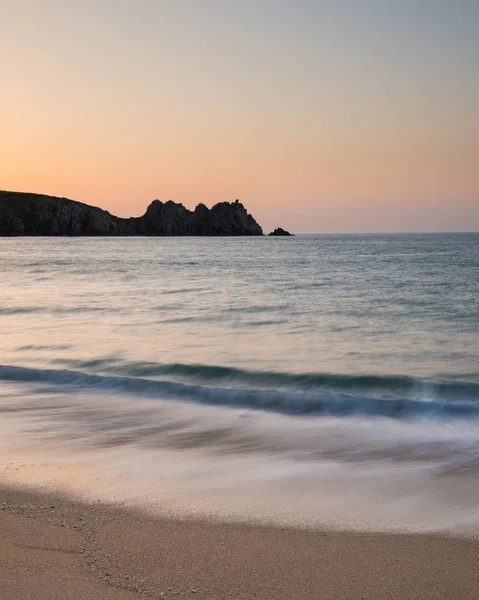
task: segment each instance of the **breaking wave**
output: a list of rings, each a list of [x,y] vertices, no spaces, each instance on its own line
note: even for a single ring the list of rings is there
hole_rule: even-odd
[[[405,376],[347,375],[313,373],[305,374],[252,371],[216,366],[144,363],[123,363],[98,359],[94,361],[69,361],[77,369],[40,369],[6,365],[0,366],[0,380],[67,386],[83,392],[113,391],[222,406],[238,407],[301,416],[340,416],[362,415],[400,419],[423,419],[443,421],[453,419],[479,419],[479,384],[459,381],[452,382],[421,380]]]

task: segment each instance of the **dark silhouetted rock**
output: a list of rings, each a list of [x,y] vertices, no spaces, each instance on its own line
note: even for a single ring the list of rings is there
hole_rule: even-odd
[[[0,191],[0,236],[130,236],[134,235],[155,236],[185,236],[190,235],[223,236],[263,235],[262,229],[237,199],[234,203],[225,202],[219,203],[209,209],[203,204],[199,204],[193,212],[181,205],[170,200],[165,203],[158,200],[152,202],[143,216],[135,218],[119,218],[102,209],[64,198],[17,192]]]
[[[292,234],[289,232],[281,228],[276,228],[273,232],[269,233],[269,236],[292,236],[295,234]]]
[[[230,236],[245,235],[263,235],[262,229],[255,220],[246,210],[244,206],[237,200],[233,203],[223,202],[215,205],[204,215],[198,225],[198,235],[226,235]]]
[[[120,231],[120,220],[101,209],[63,198],[59,198],[42,195],[0,191],[0,235],[31,235],[35,236],[78,235],[118,235]]]

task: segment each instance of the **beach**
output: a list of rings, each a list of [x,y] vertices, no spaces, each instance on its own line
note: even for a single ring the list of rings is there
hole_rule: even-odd
[[[387,236],[299,236],[283,241],[271,238],[37,239],[0,240],[3,263],[0,316],[0,600],[161,598],[240,599],[422,599],[478,600],[479,594],[479,388],[476,303],[478,251],[477,235]]]
[[[0,51],[3,81],[0,119],[0,600],[479,600],[479,132],[478,108],[479,1],[242,1],[90,0],[86,1],[0,0]]]
[[[322,532],[194,520],[179,521],[156,518],[146,513],[100,504],[83,504],[63,496],[0,487],[0,585],[2,600],[58,599],[81,600],[126,600],[140,597],[172,599],[194,598],[200,600],[238,599],[245,600],[316,599],[339,600],[365,599],[476,600],[479,592],[479,544],[476,540],[432,535]]]

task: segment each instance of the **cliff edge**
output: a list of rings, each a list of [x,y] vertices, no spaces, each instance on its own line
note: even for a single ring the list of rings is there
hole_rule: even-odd
[[[190,211],[181,204],[171,201],[163,202],[155,200],[149,205],[144,215],[140,217],[126,218],[117,217],[102,209],[65,198],[29,193],[0,191],[0,236],[189,236],[240,236],[263,235],[262,228],[239,201],[218,203],[209,209],[203,204],[199,204],[194,211]]]

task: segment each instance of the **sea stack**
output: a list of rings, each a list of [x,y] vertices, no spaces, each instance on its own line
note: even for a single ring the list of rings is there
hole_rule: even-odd
[[[295,235],[287,231],[282,228],[278,227],[273,232],[269,233],[269,236],[291,236]]]

